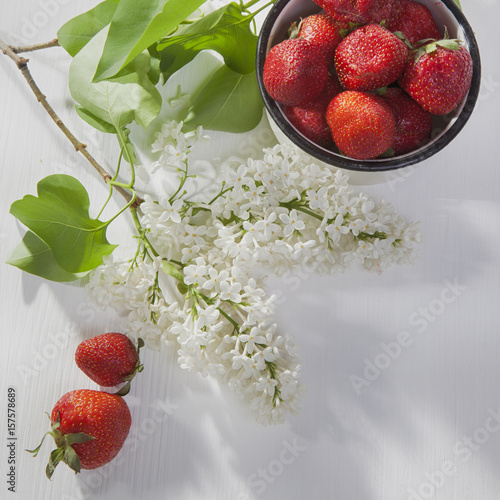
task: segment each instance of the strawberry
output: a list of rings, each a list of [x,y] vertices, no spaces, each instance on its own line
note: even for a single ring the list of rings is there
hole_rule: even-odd
[[[383,21],[388,22],[392,21],[393,17],[399,16],[401,6],[398,0],[315,0],[313,1],[322,7],[329,16],[338,21],[347,22],[358,24],[379,23]]]
[[[416,101],[426,110],[435,115],[444,115],[453,111],[464,98],[470,87],[473,70],[472,59],[467,49],[459,45],[459,41],[447,39],[445,33],[445,39],[429,43],[416,51],[414,57],[410,57],[403,73],[398,81],[399,85]]]
[[[401,74],[405,66],[408,55],[408,49],[404,42],[379,24],[370,24],[359,28],[348,35],[339,45],[335,54],[335,65],[340,82],[347,90],[357,90],[370,91],[393,83]]]
[[[375,6],[371,9],[370,16],[368,23],[382,23],[386,25],[392,22],[400,17],[402,12],[402,7],[401,0],[380,0],[377,2],[375,2]]]
[[[434,19],[430,10],[423,4],[410,0],[400,0],[402,9],[400,15],[387,24],[387,28],[393,32],[401,32],[413,46],[419,41],[425,39],[440,39],[441,35],[438,27]]]
[[[394,141],[392,146],[395,155],[401,155],[413,151],[426,143],[430,138],[432,127],[432,116],[429,112],[424,110],[420,105],[401,89],[395,87],[393,88],[388,88],[386,92],[382,97],[389,106],[394,116],[396,124],[396,131]]]
[[[299,38],[285,40],[272,48],[266,58],[263,70],[263,83],[269,95],[275,100],[283,104],[291,106],[299,106],[307,103],[318,97],[324,88],[328,77],[328,70],[326,61],[320,50],[305,40]]]
[[[342,153],[353,158],[362,160],[375,158],[388,150],[392,145],[395,135],[395,119],[387,103],[379,96],[357,91],[344,91],[333,99],[327,109],[327,121],[330,127],[336,145]]]
[[[79,368],[96,383],[104,387],[112,387],[127,381],[127,385],[118,393],[125,396],[130,386],[130,382],[137,372],[141,372],[144,366],[140,364],[139,355],[139,350],[144,344],[141,338],[139,340],[137,349],[132,342],[126,335],[119,333],[105,333],[81,342],[76,349],[75,358],[76,363]]]
[[[62,461],[77,473],[82,469],[93,469],[103,466],[112,460],[119,452],[128,435],[131,424],[131,415],[128,407],[122,397],[99,391],[83,389],[69,392],[60,398],[53,408],[51,415],[51,429],[47,434],[52,435],[56,444],[56,449],[52,451],[46,470],[46,475],[50,479],[56,467]],[[35,450],[27,450],[36,457],[46,436]]]
[[[326,120],[326,111],[329,104],[333,98],[343,90],[335,76],[330,75],[324,90],[317,99],[301,107],[294,107],[284,106],[283,111],[285,115],[295,128],[311,141],[319,145],[326,147],[332,147],[333,141],[331,131]]]
[[[298,37],[306,40],[312,45],[317,47],[322,53],[327,61],[328,69],[331,70],[334,68],[334,54],[337,47],[343,39],[342,33],[346,33],[349,28],[348,24],[335,21],[327,15],[319,14],[309,16],[302,20],[298,27],[292,30],[291,38]]]

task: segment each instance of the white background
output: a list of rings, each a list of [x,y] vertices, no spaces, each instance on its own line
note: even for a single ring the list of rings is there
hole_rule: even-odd
[[[96,312],[84,288],[47,282],[0,263],[1,288],[0,498],[81,499],[88,498],[222,500],[301,500],[307,498],[350,500],[399,500],[427,498],[442,500],[491,500],[500,497],[500,434],[490,415],[500,413],[499,312],[500,270],[500,68],[496,41],[499,0],[463,0],[463,9],[475,30],[482,54],[483,82],[475,113],[457,138],[439,154],[385,183],[361,187],[368,195],[389,200],[406,219],[420,221],[424,239],[416,265],[391,268],[380,276],[354,270],[337,277],[301,276],[290,285],[272,279],[269,285],[283,295],[277,319],[282,330],[294,336],[300,347],[305,392],[300,413],[281,427],[264,428],[255,423],[243,405],[217,383],[180,370],[172,352],[143,351],[144,369],[127,398],[134,419],[130,437],[116,462],[94,472],[84,471],[77,476],[61,465],[50,483],[43,473],[50,446],[47,442],[36,460],[22,450],[36,446],[49,424],[45,415],[64,392],[78,388],[96,388],[73,364],[74,349],[82,339],[114,329],[119,319],[112,313]],[[49,119],[10,60],[0,56],[0,262],[5,261],[25,231],[8,212],[11,202],[36,191],[36,182],[51,173],[70,173],[80,179],[92,195],[92,206],[98,206],[107,195],[104,186]],[[108,169],[116,163],[116,148],[112,137],[101,137],[75,115],[67,86],[69,58],[60,47],[30,55],[30,68],[36,80],[68,125]],[[0,35],[12,43],[21,34],[28,43],[50,40],[65,21],[98,3],[91,0],[22,0],[4,3],[0,20]],[[7,492],[7,386],[17,391],[17,493]],[[383,362],[383,347],[395,341],[405,331],[410,343],[382,370],[371,374],[372,380],[356,392],[352,384],[353,376],[365,377],[368,364]],[[206,154],[210,157],[222,147],[260,144],[256,138],[216,135]],[[269,139],[264,126],[259,137]],[[115,242],[121,230],[109,236]]]

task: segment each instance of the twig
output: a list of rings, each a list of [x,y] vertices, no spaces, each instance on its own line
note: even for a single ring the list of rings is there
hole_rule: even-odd
[[[10,46],[0,39],[0,50],[11,59],[15,62],[37,99],[44,108],[55,123],[73,145],[76,151],[80,152],[98,172],[106,183],[110,181],[112,177],[93,157],[87,150],[86,145],[78,140],[71,132],[62,121],[48,102],[45,96],[41,91],[35,82],[27,66],[28,60],[18,55]],[[125,189],[119,186],[113,186],[128,202],[132,199],[131,194]],[[135,204],[139,205],[141,200],[137,199]]]
[[[58,40],[57,38],[47,42],[32,45],[22,46],[10,46],[10,48],[15,54],[26,52],[30,52],[43,49],[59,46]]]

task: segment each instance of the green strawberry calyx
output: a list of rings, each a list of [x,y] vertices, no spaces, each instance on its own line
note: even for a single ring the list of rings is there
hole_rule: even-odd
[[[432,54],[436,52],[438,48],[441,48],[449,50],[459,50],[462,40],[458,39],[453,39],[449,38],[449,34],[445,25],[445,29],[443,37],[441,40],[430,39],[426,39],[418,41],[415,45],[418,47],[415,51],[415,61],[417,61],[426,54]]]
[[[46,467],[46,477],[50,480],[57,466],[61,462],[66,463],[75,473],[79,473],[81,469],[81,464],[78,455],[71,445],[78,443],[83,443],[94,439],[95,438],[83,432],[77,433],[62,434],[59,430],[60,424],[60,411],[55,422],[51,424],[51,430],[44,435],[39,445],[35,449],[26,451],[33,454],[34,458],[37,456],[47,435],[51,435],[53,437],[56,447],[51,453],[49,457],[49,461]],[[50,415],[47,414],[50,419]]]
[[[128,394],[130,390],[131,384],[132,379],[137,375],[135,374],[142,372],[144,368],[143,364],[141,363],[139,358],[133,371],[128,375],[124,379],[125,385],[116,392],[114,394],[122,397]],[[136,351],[139,357],[139,350],[145,345],[144,340],[138,337],[138,342]]]
[[[407,47],[411,50],[415,48],[408,39],[403,32],[399,31],[397,31],[393,32],[394,37],[395,36],[399,39],[404,42]]]

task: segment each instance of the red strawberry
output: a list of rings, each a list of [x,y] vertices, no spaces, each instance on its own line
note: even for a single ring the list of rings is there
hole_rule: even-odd
[[[370,15],[369,23],[380,23],[385,22],[385,25],[392,22],[400,17],[402,12],[402,7],[401,0],[379,0],[376,4],[372,9]]]
[[[111,461],[119,452],[128,435],[131,424],[131,416],[127,405],[122,397],[104,392],[83,389],[66,393],[55,405],[51,414],[51,430],[47,433],[53,436],[57,447],[52,452],[46,470],[46,475],[50,479],[56,467],[61,461],[65,463],[77,473],[82,469],[92,469],[100,467]],[[36,457],[43,443],[43,438],[42,443],[34,450],[28,450]]]
[[[349,22],[357,24],[378,23],[384,20],[389,23],[393,17],[398,17],[401,7],[399,0],[313,0],[324,9],[327,15],[338,21]]]
[[[413,151],[426,143],[430,138],[432,127],[432,115],[426,111],[415,101],[399,88],[387,88],[387,92],[382,96],[392,110],[396,123],[396,131],[394,141],[392,146],[395,155],[401,155]]]
[[[288,39],[273,47],[267,56],[263,70],[263,83],[269,95],[277,101],[285,105],[298,106],[308,103],[318,97],[324,88],[328,77],[328,70],[326,62],[320,50],[303,39]]]
[[[415,57],[410,57],[403,73],[398,82],[403,89],[426,110],[435,115],[444,115],[454,110],[466,95],[470,87],[473,70],[473,65],[471,57],[467,49],[459,45],[458,40],[445,39],[427,44],[416,51]]]
[[[403,42],[388,30],[377,24],[370,24],[357,29],[347,36],[338,46],[335,56],[335,63],[338,76],[341,83],[347,90],[357,90],[370,91],[393,83],[401,74],[405,66],[408,55],[408,48]]]
[[[387,28],[393,32],[402,32],[412,45],[421,40],[430,38],[435,39],[440,39],[441,35],[438,27],[434,19],[430,10],[423,4],[410,0],[400,0],[402,8],[400,15],[387,24]]]
[[[317,14],[309,16],[302,20],[298,27],[298,32],[296,36],[306,40],[312,45],[317,47],[322,53],[327,61],[328,69],[331,70],[334,68],[334,54],[337,47],[343,39],[342,32],[349,29],[348,24],[335,21],[327,15]],[[293,32],[291,37],[295,37],[295,32]]]
[[[327,108],[327,121],[331,129],[333,138],[337,146],[342,153],[353,158],[362,160],[375,158],[388,150],[392,145],[395,135],[395,119],[388,105],[381,97],[358,91],[345,91],[335,97]]]
[[[141,338],[139,341],[139,345],[137,349],[132,342],[126,335],[119,333],[106,333],[81,342],[76,349],[75,358],[76,363],[79,368],[96,383],[104,387],[112,387],[127,381],[129,383],[120,391],[120,395],[124,395],[128,392],[130,380],[134,377],[137,372],[142,371],[143,367],[140,363],[139,358],[139,350],[144,344]]]
[[[343,90],[335,76],[330,75],[324,90],[317,99],[301,107],[295,107],[283,106],[283,112],[295,128],[311,141],[319,145],[326,147],[332,147],[333,141],[331,131],[326,120],[326,111],[329,104],[333,98]]]

